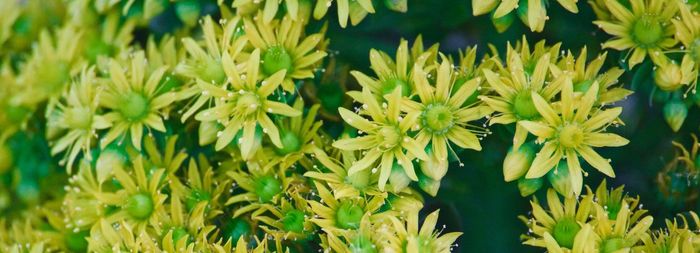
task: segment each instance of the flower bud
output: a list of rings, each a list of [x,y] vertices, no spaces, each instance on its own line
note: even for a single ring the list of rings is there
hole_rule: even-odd
[[[543,179],[541,178],[534,178],[530,179],[523,177],[521,177],[518,181],[518,188],[520,192],[521,196],[525,197],[530,195],[534,193],[542,187],[543,183]]]
[[[397,12],[401,12],[403,13],[407,12],[408,8],[408,5],[407,0],[384,0],[385,6],[389,9]]]
[[[424,191],[430,195],[434,197],[437,193],[440,187],[440,180],[435,180],[429,177],[422,174],[420,174],[418,183],[420,188]]]
[[[394,192],[399,192],[403,190],[405,188],[411,183],[411,179],[407,176],[402,166],[395,162],[392,167],[391,172],[389,177],[389,181],[391,185],[393,193]]]
[[[420,194],[412,189],[408,188],[408,190],[403,192],[399,194],[389,194],[387,200],[390,210],[395,211],[401,213],[409,213],[415,210],[421,210],[423,207],[423,200]]]
[[[214,121],[201,121],[199,127],[198,131],[199,139],[199,146],[205,146],[214,143],[218,138],[217,136],[219,131],[222,131],[221,126]]]
[[[661,90],[668,91],[675,91],[685,84],[683,84],[683,74],[681,68],[677,64],[673,63],[670,63],[657,67],[654,73],[654,79],[656,84]]]
[[[513,150],[513,147],[510,148],[504,160],[503,165],[503,170],[504,178],[506,182],[510,182],[516,180],[521,177],[524,176],[530,167],[536,153],[532,142],[520,146],[518,150]]]
[[[473,15],[477,16],[478,15],[482,15],[492,11],[493,10],[497,7],[500,1],[494,0],[472,0]]]
[[[118,148],[114,147],[107,147],[99,156],[96,162],[96,166],[95,167],[97,179],[100,183],[105,181],[112,176],[113,169],[117,168],[124,169],[128,160],[127,155],[123,151]]]
[[[676,132],[682,127],[683,123],[687,117],[688,109],[682,101],[677,99],[675,99],[666,103],[663,109],[664,118],[673,131]]]
[[[439,160],[434,156],[429,147],[426,151],[430,158],[429,160],[420,160],[419,164],[422,172],[427,176],[435,180],[440,180],[444,177],[447,172],[449,166],[449,162],[447,159],[443,160]]]
[[[496,12],[492,12],[491,19],[492,23],[496,29],[498,33],[502,33],[506,31],[513,23],[516,17],[516,15],[512,12],[505,15],[499,18],[496,18],[493,14]]]
[[[551,170],[547,173],[547,177],[550,183],[555,190],[561,195],[565,196],[569,196],[573,192],[572,187],[572,182],[569,175],[569,170],[568,166],[565,161],[561,161],[555,168]]]

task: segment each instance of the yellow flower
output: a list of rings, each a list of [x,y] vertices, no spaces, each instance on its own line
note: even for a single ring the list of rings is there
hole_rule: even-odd
[[[662,51],[666,50],[674,46],[677,42],[672,36],[675,31],[671,21],[678,11],[678,6],[674,1],[658,0],[630,0],[631,10],[622,5],[618,0],[606,0],[605,4],[614,18],[608,21],[604,20],[600,20],[593,22],[607,33],[615,37],[604,43],[602,48],[612,48],[618,50],[632,50],[631,55],[628,61],[630,69],[643,61],[648,54],[653,58]]]
[[[59,102],[54,112],[49,117],[47,124],[47,128],[52,128],[65,133],[57,141],[53,142],[51,152],[54,155],[66,151],[61,163],[65,165],[70,175],[74,161],[81,152],[88,161],[92,159],[89,151],[98,130],[109,128],[111,124],[103,116],[98,114],[99,98],[102,91],[101,83],[95,78],[94,68],[89,69],[84,69],[79,80],[72,83],[67,91],[62,97],[63,101]]]
[[[509,0],[472,0],[473,16],[482,15],[493,11],[493,18],[497,19],[505,16],[517,9],[518,13],[522,9],[527,11],[525,18],[521,17],[524,23],[534,32],[541,32],[544,28],[545,23],[549,18],[546,11],[548,1],[531,1]],[[558,3],[567,10],[573,13],[578,13],[577,0],[557,0]]]
[[[285,193],[291,186],[294,182],[295,178],[292,176],[286,176],[283,169],[280,169],[278,164],[273,163],[261,164],[257,162],[247,162],[247,170],[238,169],[233,171],[229,171],[226,173],[234,182],[236,186],[242,189],[231,196],[225,203],[226,206],[240,204],[233,213],[233,218],[236,218],[246,213],[251,212],[251,218],[259,215],[266,211],[266,204],[270,203],[276,205],[284,198]]]
[[[318,20],[325,16],[333,1],[335,1],[337,5],[338,16],[338,20],[341,27],[345,28],[349,17],[353,26],[361,22],[368,13],[374,13],[375,11],[371,0],[317,0],[313,13],[314,18]]]
[[[693,92],[697,92],[697,73],[700,72],[700,15],[692,12],[687,3],[678,2],[680,17],[680,19],[673,19],[672,21],[675,27],[675,39],[683,45],[685,54],[681,65],[682,73],[685,74],[690,74],[691,82],[685,84],[690,84],[689,90],[693,90]],[[692,68],[692,72],[688,72],[685,68]]]
[[[388,217],[392,225],[396,236],[389,236],[389,244],[384,246],[388,252],[426,252],[447,253],[451,252],[452,247],[454,243],[462,233],[460,232],[452,232],[441,235],[441,231],[435,231],[435,227],[439,214],[439,210],[433,212],[426,217],[422,225],[419,228],[418,210],[415,210],[409,214],[407,219],[401,220],[393,216]]]
[[[611,177],[616,176],[609,162],[594,151],[591,147],[618,147],[628,144],[628,140],[615,134],[603,132],[605,128],[613,122],[622,111],[621,107],[604,110],[592,110],[598,93],[599,86],[595,81],[579,102],[575,104],[573,85],[570,79],[565,76],[562,87],[559,113],[541,96],[533,91],[532,100],[537,110],[542,117],[542,121],[533,121],[527,120],[518,122],[519,125],[538,137],[538,142],[545,143],[534,160],[525,178],[538,178],[543,176],[559,163],[561,159],[566,159],[572,186],[573,193],[578,196],[583,186],[582,169],[579,162],[579,156],[599,171]]]
[[[332,189],[336,189],[336,194],[343,196],[358,196],[363,194],[374,195],[383,193],[377,187],[377,178],[376,174],[372,174],[370,170],[361,170],[349,176],[348,170],[360,157],[356,155],[357,151],[352,151],[334,150],[335,155],[330,156],[320,148],[316,148],[313,153],[319,164],[314,164],[312,168],[307,171],[304,176],[318,181],[322,181],[329,185]]]
[[[408,43],[405,39],[401,41],[396,53],[396,61],[392,60],[386,53],[373,49],[370,52],[370,64],[377,78],[370,77],[359,71],[351,71],[351,73],[362,87],[369,90],[378,100],[382,100],[382,97],[391,93],[398,88],[401,88],[401,95],[405,97],[410,95],[414,90],[413,67],[417,64],[425,67],[429,72],[433,67],[424,65],[425,63],[432,64],[437,54],[437,44],[424,52],[421,37],[417,37],[413,47],[409,52]],[[348,93],[353,97],[353,92]]]
[[[105,147],[120,137],[124,138],[126,133],[130,134],[132,145],[140,151],[144,128],[156,130],[162,132],[166,131],[163,121],[167,116],[162,114],[163,108],[169,106],[176,100],[175,92],[169,92],[158,94],[159,89],[163,87],[162,79],[167,67],[162,67],[151,72],[147,72],[145,56],[143,50],[133,54],[129,62],[131,66],[126,69],[114,59],[110,65],[110,80],[106,82],[106,91],[100,95],[100,104],[111,111],[104,114],[104,118],[113,125],[101,141],[101,148]]]
[[[480,78],[471,79],[464,82],[459,89],[455,89],[456,75],[449,60],[444,58],[437,71],[437,77],[434,84],[430,82],[423,67],[418,65],[414,66],[414,81],[418,102],[405,97],[402,101],[402,109],[409,115],[420,114],[418,121],[419,131],[414,137],[421,147],[431,144],[432,158],[440,163],[447,163],[448,149],[451,150],[449,143],[453,143],[462,148],[481,150],[478,135],[486,135],[489,131],[469,122],[478,120],[492,113],[491,108],[476,102],[466,104],[467,100],[479,89]],[[436,173],[444,176],[447,169],[445,165],[444,171]],[[421,168],[426,171],[435,168]],[[431,173],[423,171],[427,174]]]
[[[322,125],[322,121],[317,121],[316,117],[319,107],[318,103],[310,107],[306,114],[300,114],[296,116],[282,119],[276,122],[280,130],[280,136],[283,147],[273,147],[273,151],[275,155],[280,156],[275,160],[279,160],[281,168],[288,168],[306,157],[307,154],[313,153],[316,148],[319,137],[316,133]],[[299,97],[294,101],[293,108],[300,112],[304,111],[304,101]]]
[[[390,94],[386,96],[387,101],[382,109],[368,89],[363,89],[364,111],[373,119],[370,121],[351,111],[344,108],[339,108],[340,116],[351,126],[366,134],[360,137],[343,139],[334,142],[333,146],[340,149],[349,151],[358,150],[366,150],[365,156],[348,169],[348,174],[352,176],[359,171],[369,169],[378,164],[380,174],[378,184],[380,190],[384,190],[395,163],[402,168],[405,175],[414,181],[418,180],[412,161],[415,157],[425,161],[429,159],[422,145],[408,134],[409,130],[416,124],[420,114],[412,113],[402,116],[400,111],[401,89],[396,89]],[[371,172],[376,173],[377,168],[373,168]]]
[[[536,63],[531,71],[523,64],[523,56],[515,51],[515,49],[510,48],[507,55],[508,61],[507,69],[496,73],[488,69],[483,69],[483,74],[490,87],[496,93],[490,96],[484,95],[478,97],[495,111],[489,121],[489,124],[507,124],[516,123],[516,129],[513,141],[513,148],[517,149],[526,141],[528,131],[521,125],[517,123],[526,120],[537,120],[542,117],[536,107],[531,94],[535,93],[542,97],[545,101],[549,101],[560,91],[560,82],[548,82],[548,74],[551,63],[550,54],[546,53],[536,60]],[[529,56],[529,52],[525,55]],[[525,47],[526,43],[522,45]]]
[[[310,220],[328,233],[334,233],[338,231],[360,228],[362,217],[367,213],[372,214],[378,212],[379,208],[384,204],[387,194],[368,196],[338,196],[339,192],[334,190],[332,194],[325,184],[321,182],[314,182],[318,196],[320,197],[320,201],[312,200],[308,202],[311,210],[317,215]]]
[[[260,49],[255,49],[249,57],[245,74],[241,76],[232,58],[225,52],[222,61],[225,73],[229,81],[220,87],[199,80],[198,83],[206,96],[211,96],[216,99],[216,106],[200,112],[194,117],[198,120],[206,122],[211,121],[220,122],[225,128],[221,133],[217,133],[218,139],[215,146],[216,150],[221,150],[232,142],[237,133],[242,130],[243,134],[239,141],[242,156],[249,159],[255,152],[254,148],[256,128],[259,125],[275,146],[280,148],[283,146],[278,128],[273,122],[268,114],[275,114],[288,117],[298,116],[302,113],[284,103],[269,100],[270,96],[280,86],[286,73],[284,69],[277,72],[263,80],[260,71]]]
[[[190,159],[188,164],[186,178],[183,183],[179,178],[174,175],[168,175],[171,181],[170,186],[174,194],[180,195],[184,202],[187,211],[191,211],[197,207],[200,203],[206,203],[204,212],[205,218],[210,219],[215,217],[223,213],[220,201],[219,201],[224,192],[229,181],[214,175],[213,169],[204,156],[200,154],[199,159],[199,167],[194,158]]]
[[[565,197],[563,205],[557,192],[553,189],[547,190],[547,201],[548,211],[544,210],[537,200],[531,201],[532,211],[533,217],[529,219],[523,216],[518,217],[525,222],[529,229],[528,234],[522,237],[527,240],[522,244],[545,248],[563,248],[575,252],[581,252],[581,248],[585,246],[588,236],[591,232],[591,227],[585,228],[588,224],[590,220],[589,215],[593,215],[593,201],[594,195],[590,192],[579,201],[575,195]]]
[[[181,120],[183,122],[195,113],[203,106],[211,102],[212,97],[204,95],[200,86],[195,83],[200,81],[217,85],[221,85],[227,82],[228,77],[226,74],[222,61],[225,52],[235,62],[248,42],[247,36],[238,36],[242,31],[240,25],[240,21],[237,17],[227,21],[222,27],[216,26],[212,18],[208,16],[203,19],[202,25],[203,39],[199,43],[192,38],[183,38],[182,43],[189,57],[186,58],[177,65],[174,70],[175,73],[195,81],[189,88],[185,88],[179,95],[179,99],[184,99],[192,97],[196,97],[183,114]],[[203,48],[200,44],[205,44]]]
[[[619,85],[618,79],[622,76],[625,70],[615,67],[601,73],[601,70],[607,58],[607,52],[600,55],[590,62],[587,62],[588,49],[584,47],[576,59],[570,51],[559,61],[557,65],[552,65],[550,69],[555,79],[563,75],[569,75],[573,83],[575,92],[585,93],[596,81],[599,85],[598,98],[595,103],[597,105],[603,105],[617,102],[632,94],[632,91],[626,89]]]
[[[286,15],[281,21],[266,24],[259,17],[254,20],[248,19],[244,19],[244,30],[252,46],[261,51],[260,66],[261,73],[267,78],[282,70],[287,70],[282,86],[286,92],[294,92],[296,88],[293,80],[308,79],[314,77],[313,68],[328,54],[319,48],[324,36],[323,32],[312,34],[304,37],[304,23],[298,21],[294,21]]]
[[[288,198],[282,198],[277,205],[265,204],[265,207],[268,211],[269,215],[262,215],[253,217],[253,219],[261,222],[260,227],[268,234],[277,237],[281,237],[287,240],[304,240],[310,237],[316,233],[314,225],[310,218],[314,215],[308,207],[308,200],[303,197],[297,190],[296,192],[288,193]]]
[[[653,217],[649,216],[636,220],[630,211],[629,207],[625,202],[622,206],[615,220],[608,217],[607,213],[602,206],[595,204],[596,214],[593,222],[596,224],[594,230],[595,234],[589,243],[591,243],[596,252],[616,252],[622,249],[626,251],[635,246],[648,231],[653,222]]]
[[[386,231],[391,228],[385,224],[373,222],[374,218],[367,212],[362,218],[358,229],[335,231],[325,231],[325,238],[322,238],[326,245],[324,248],[329,248],[336,252],[382,252],[385,240],[383,237],[387,237],[380,231]]]

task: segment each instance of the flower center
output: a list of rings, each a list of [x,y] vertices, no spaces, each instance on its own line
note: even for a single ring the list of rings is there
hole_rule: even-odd
[[[571,124],[567,125],[560,129],[559,134],[559,141],[561,145],[567,148],[575,148],[583,142],[583,132],[578,125]]]
[[[282,221],[284,229],[289,232],[302,233],[304,229],[305,214],[301,211],[296,209],[292,209],[285,214],[285,216]]]
[[[263,176],[258,178],[255,182],[255,194],[259,197],[260,201],[265,203],[270,202],[273,198],[282,191],[282,186],[279,180],[272,176]]]
[[[290,131],[282,131],[281,134],[282,148],[276,148],[277,153],[281,155],[286,155],[300,150],[302,145],[300,139],[294,132]]]
[[[261,106],[261,102],[259,98],[256,94],[249,92],[245,92],[239,96],[236,102],[237,107],[241,108],[242,112],[245,116],[250,116],[256,113]]]
[[[654,16],[650,15],[644,15],[634,23],[633,30],[633,38],[644,47],[652,47],[656,45],[662,38],[664,33],[662,24]]]
[[[269,48],[263,53],[262,58],[262,70],[265,75],[269,76],[274,74],[281,70],[286,69],[287,71],[287,75],[290,75],[293,70],[293,60],[291,56],[284,47],[280,46],[274,46]]]
[[[223,229],[223,233],[225,240],[231,240],[231,242],[238,242],[239,238],[245,235],[249,235],[251,233],[252,229],[249,223],[242,219],[236,218],[237,219],[232,219],[225,224]]]
[[[128,198],[126,206],[127,212],[133,218],[142,220],[147,218],[151,215],[154,210],[154,205],[153,200],[149,194],[145,193],[138,193],[133,195]]]
[[[198,74],[201,79],[207,82],[221,84],[225,81],[227,77],[220,62],[213,60],[208,60],[208,61],[201,63],[202,65],[199,66]]]
[[[527,120],[533,119],[539,116],[539,113],[536,108],[532,99],[531,91],[527,90],[523,90],[516,95],[513,102],[513,108],[514,112],[518,118],[522,119]]]
[[[574,218],[570,217],[566,217],[558,221],[555,225],[553,229],[553,236],[559,245],[567,248],[572,249],[574,243],[575,237],[581,228]]]
[[[389,94],[391,94],[397,87],[401,87],[401,95],[405,97],[409,95],[411,91],[410,87],[407,82],[398,78],[390,78],[388,79],[383,81],[380,88],[381,90],[382,96]]]
[[[149,102],[147,98],[143,95],[139,93],[135,92],[130,92],[122,97],[121,106],[119,110],[123,117],[130,121],[137,121],[143,119],[148,114],[149,110]]]
[[[85,107],[78,107],[74,108],[71,108],[65,111],[64,115],[67,125],[72,128],[79,129],[90,129],[92,122],[92,113],[89,108]]]
[[[379,131],[379,135],[381,136],[382,140],[380,143],[380,148],[390,149],[395,147],[399,145],[403,137],[401,132],[399,128],[395,126],[383,126]]]
[[[424,127],[435,134],[443,134],[449,131],[449,130],[454,124],[453,120],[454,118],[452,112],[449,107],[441,104],[429,104],[425,109],[422,114],[422,123]]]
[[[611,253],[623,248],[625,243],[623,239],[618,237],[614,237],[612,238],[608,238],[602,241],[600,246],[599,248],[601,253]]]
[[[342,201],[336,212],[336,224],[339,228],[344,229],[355,229],[359,228],[361,219],[363,215],[363,209],[356,204],[350,201]]]

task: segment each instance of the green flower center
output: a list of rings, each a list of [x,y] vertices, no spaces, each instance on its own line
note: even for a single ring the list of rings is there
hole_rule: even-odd
[[[355,229],[359,228],[362,217],[364,213],[362,208],[356,204],[350,201],[342,201],[336,212],[336,224],[339,228],[344,229]]]
[[[559,132],[559,141],[561,145],[567,148],[574,148],[583,143],[584,136],[583,131],[578,125],[571,124],[563,127]]]
[[[599,252],[602,253],[611,253],[616,251],[625,247],[625,243],[624,239],[616,237],[612,237],[614,238],[608,238],[603,240],[599,248]]]
[[[154,209],[154,203],[152,198],[149,194],[145,193],[138,193],[133,195],[128,198],[126,206],[127,212],[130,216],[136,219],[142,220],[148,218],[153,213]]]
[[[283,69],[287,70],[287,75],[291,74],[294,66],[292,57],[283,46],[272,46],[265,51],[262,56],[262,70],[264,74],[269,76],[274,74]]]
[[[118,110],[122,115],[125,118],[130,121],[136,121],[140,120],[144,118],[148,115],[149,109],[149,102],[147,98],[143,94],[135,92],[130,92],[122,97],[121,104]]]
[[[83,230],[85,231],[80,231],[76,233],[72,232],[68,232],[63,239],[67,249],[71,252],[87,252],[88,242],[86,238],[90,236],[89,230]]]
[[[69,127],[76,129],[90,129],[92,122],[92,113],[90,108],[84,107],[74,107],[76,108],[71,108],[65,111],[64,110],[64,115],[66,123]]]
[[[581,228],[574,218],[570,217],[566,217],[558,221],[555,225],[553,229],[553,236],[559,245],[568,248],[572,250],[575,239],[575,237]]]
[[[434,134],[444,134],[448,132],[450,128],[454,125],[454,117],[449,107],[441,104],[429,104],[422,113],[422,117],[421,121],[424,127]]]
[[[385,80],[381,83],[381,88],[380,86],[382,96],[390,94],[398,87],[402,88],[401,89],[401,95],[405,97],[409,96],[410,95],[411,89],[408,83],[405,81],[398,78],[390,78]]]
[[[380,148],[390,149],[395,147],[399,145],[402,140],[403,136],[399,128],[395,126],[384,126],[379,130],[379,134],[382,140],[380,143]]]
[[[370,236],[363,235],[359,235],[353,240],[352,240],[349,246],[350,250],[350,252],[355,253],[374,253],[378,252],[377,248],[376,247],[371,241],[369,237]]]
[[[239,96],[236,102],[236,106],[241,109],[242,114],[246,116],[251,116],[255,114],[261,108],[262,104],[259,97],[255,94],[250,92],[245,92]]]
[[[227,77],[225,72],[220,62],[212,60],[204,62],[199,66],[198,74],[201,79],[207,82],[219,84],[223,84]]]
[[[635,39],[641,46],[648,47],[653,47],[662,39],[664,32],[661,22],[657,20],[654,16],[649,15],[645,15],[634,23],[632,34]]]
[[[173,227],[175,228],[171,228],[172,234],[172,240],[175,245],[180,239],[181,239],[186,236],[187,244],[191,243],[192,239],[192,238],[189,234],[189,233],[185,228],[181,227]],[[167,232],[163,234],[167,234]]]
[[[238,241],[241,236],[247,235],[251,233],[252,229],[249,223],[242,219],[237,218],[231,220],[224,225],[223,232],[224,238],[227,240],[231,240],[232,244]]]
[[[292,209],[286,213],[282,221],[284,229],[289,232],[302,233],[304,229],[305,214],[301,211],[300,210]]]
[[[279,180],[272,176],[263,176],[258,178],[255,182],[255,194],[259,197],[260,201],[265,203],[270,202],[273,198],[282,191],[282,186]]]
[[[185,199],[185,204],[186,206],[188,211],[190,211],[198,204],[203,201],[207,202],[211,200],[211,194],[208,192],[199,189],[195,189],[191,191],[189,196]]]
[[[539,113],[536,108],[532,99],[531,91],[527,90],[523,90],[516,95],[513,101],[513,108],[514,112],[518,118],[522,119],[527,120],[533,119],[539,116]]]
[[[282,148],[276,148],[277,153],[281,155],[286,155],[300,150],[302,145],[300,138],[293,132],[291,131],[282,131],[281,134]]]

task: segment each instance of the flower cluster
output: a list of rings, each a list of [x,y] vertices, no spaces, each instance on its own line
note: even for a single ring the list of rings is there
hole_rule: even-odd
[[[404,171],[417,178],[411,167],[389,166],[379,178],[357,164],[374,162],[351,147],[367,147],[367,143],[342,145],[323,127],[323,122],[317,119],[321,105],[311,103],[301,95],[302,86],[316,77],[327,55],[326,27],[315,29],[307,27],[312,13],[317,20],[323,17],[331,1],[282,1],[287,8],[279,8],[280,1],[240,1],[212,3],[204,1],[55,1],[2,1],[0,9],[10,14],[0,19],[0,45],[13,49],[0,52],[0,177],[0,252],[267,252],[312,251],[411,252],[413,248],[428,252],[450,252],[461,233],[436,230],[439,211],[434,211],[418,224],[424,198],[406,181]],[[401,123],[403,133],[415,127],[420,114],[429,110],[395,92],[387,92],[392,118],[381,115],[378,97],[370,108],[378,122],[370,122],[341,107],[341,116],[359,118],[356,125],[370,133],[391,135]],[[419,81],[431,103],[442,106],[425,121],[440,125],[445,112],[457,113],[476,86],[470,83],[460,90],[459,97],[434,94],[425,73],[434,65],[418,65],[423,74]],[[427,161],[429,157],[415,139],[410,144],[387,147],[369,157],[376,157],[391,149],[382,160],[401,161],[410,166],[416,154]],[[142,39],[134,38],[135,29],[142,29],[172,11],[182,23],[179,30]],[[373,10],[372,1],[336,1],[342,27],[349,20],[355,25]],[[454,142],[477,148],[476,137],[464,128],[473,111],[467,111],[453,121],[460,124],[441,133]],[[47,185],[39,185],[21,167],[46,168],[49,163],[59,176]],[[438,86],[451,89],[456,76],[444,55]],[[432,48],[432,58],[403,59],[395,84],[409,79],[408,62],[436,61],[437,47]],[[21,31],[23,19],[41,21],[39,13],[48,10],[55,11],[55,20],[31,24],[37,31]],[[395,136],[395,141],[375,139],[369,145],[402,143],[403,138]],[[405,10],[405,1],[386,2],[391,9]],[[393,191],[384,191],[384,184],[392,173]],[[446,139],[437,144],[446,160]],[[411,113],[413,118],[399,122],[398,116]],[[218,8],[219,12],[205,13],[208,5]],[[405,103],[415,103],[408,112],[402,110]],[[31,48],[22,43],[37,39]],[[48,157],[33,153],[44,150]]]
[[[663,114],[672,130],[676,132],[681,128],[693,103],[700,105],[700,95],[697,91],[698,73],[700,69],[700,17],[697,13],[697,4],[687,1],[641,0],[620,1],[616,0],[597,0],[590,1],[599,19],[594,23],[613,38],[602,44],[603,48],[607,48],[626,52],[621,64],[627,69],[631,70],[637,66],[638,75],[647,76],[643,73],[653,66],[653,77],[650,75],[660,93],[665,94],[661,102],[664,103]],[[643,64],[648,57],[652,61],[648,64]]]
[[[594,192],[587,186],[587,192],[579,197],[572,196],[566,197],[562,200],[552,188],[548,192],[545,208],[535,198],[531,203],[533,212],[528,216],[519,216],[528,228],[528,232],[521,236],[524,244],[537,247],[544,248],[549,252],[696,252],[700,247],[700,234],[697,229],[700,221],[696,213],[690,212],[684,215],[679,215],[679,219],[667,220],[665,229],[649,230],[653,222],[653,217],[647,214],[647,210],[642,209],[639,199],[627,196],[622,186],[609,191],[604,180]]]

